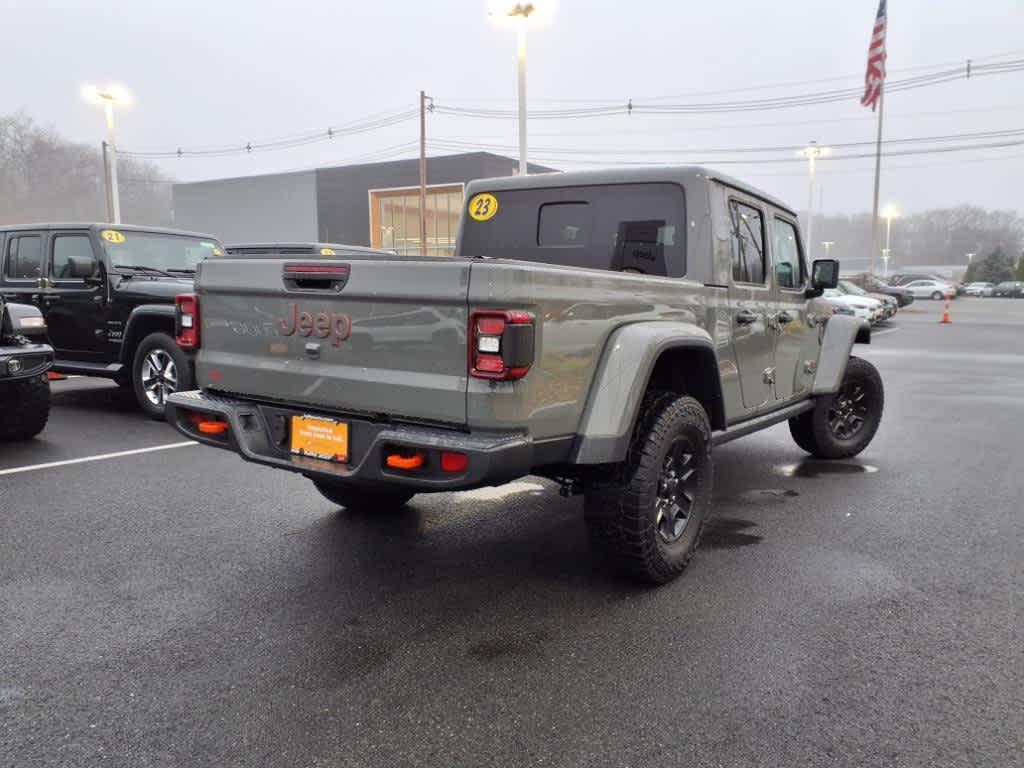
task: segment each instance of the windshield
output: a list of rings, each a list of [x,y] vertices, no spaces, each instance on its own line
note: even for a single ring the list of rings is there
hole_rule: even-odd
[[[846,281],[840,281],[839,286],[846,293],[861,296],[868,294],[862,288]]]
[[[187,236],[161,233],[115,230],[104,230],[101,234],[101,240],[111,263],[114,268],[141,269],[149,268],[169,272],[192,273],[201,261],[209,257],[222,255],[223,249],[217,241]]]

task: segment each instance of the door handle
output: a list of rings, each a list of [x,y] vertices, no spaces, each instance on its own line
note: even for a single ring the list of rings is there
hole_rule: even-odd
[[[737,324],[742,325],[749,325],[758,321],[759,314],[749,309],[743,309],[738,312],[735,317]]]

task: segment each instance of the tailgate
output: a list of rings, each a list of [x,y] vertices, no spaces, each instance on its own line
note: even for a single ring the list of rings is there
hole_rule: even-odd
[[[468,289],[470,262],[458,259],[380,257],[330,260],[240,259],[209,260],[203,263],[196,287],[200,298],[201,344],[197,360],[197,383],[200,387],[262,399],[463,425],[466,421]]]

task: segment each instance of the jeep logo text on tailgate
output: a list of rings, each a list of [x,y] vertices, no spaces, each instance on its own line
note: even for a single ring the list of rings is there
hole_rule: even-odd
[[[350,317],[346,313],[321,311],[315,313],[299,309],[298,305],[294,303],[289,303],[289,317],[277,319],[282,336],[290,336],[296,333],[304,337],[314,336],[322,339],[331,338],[333,346],[337,347],[351,335],[352,326]]]

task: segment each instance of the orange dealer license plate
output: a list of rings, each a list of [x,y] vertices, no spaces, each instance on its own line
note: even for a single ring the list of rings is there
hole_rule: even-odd
[[[347,463],[349,458],[349,425],[345,422],[326,418],[306,416],[292,416],[291,421],[290,449],[293,454],[313,457],[338,463]]]

